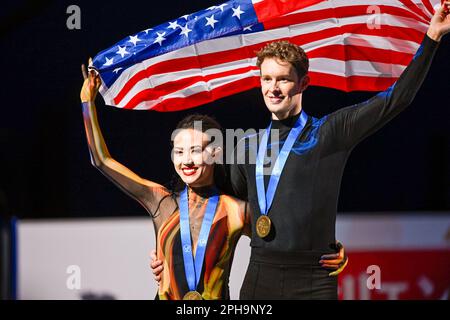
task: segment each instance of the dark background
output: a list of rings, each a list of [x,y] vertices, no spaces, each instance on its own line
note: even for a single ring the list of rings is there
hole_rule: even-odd
[[[80,64],[125,37],[136,32],[219,3],[211,0],[129,1],[22,1],[3,2],[0,13],[1,69],[3,77],[1,86],[0,143],[0,209],[3,216],[15,215],[21,218],[78,217],[147,215],[145,210],[123,193],[91,166],[85,139],[80,106],[79,93],[82,83]],[[411,107],[381,130],[355,148],[344,173],[338,211],[343,212],[400,211],[450,211],[450,128],[450,35],[443,39],[427,79]],[[166,183],[173,173],[170,157],[170,135],[177,122],[188,113],[197,112],[214,115],[225,128],[261,128],[267,125],[269,117],[259,91],[255,89],[186,112],[166,113],[120,110],[103,104],[100,96],[97,103],[100,123],[112,156],[142,176],[160,183]],[[311,86],[304,95],[304,108],[307,113],[317,117],[371,97],[374,93],[357,92],[349,93]],[[81,30],[67,30],[67,6],[77,4],[81,9]]]

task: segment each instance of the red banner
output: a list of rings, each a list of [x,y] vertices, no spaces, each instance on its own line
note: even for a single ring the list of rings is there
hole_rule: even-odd
[[[363,300],[430,299],[449,299],[450,285],[450,249],[436,249],[420,250],[404,250],[352,251],[348,251],[349,261],[348,266],[339,277],[339,299],[350,300]]]

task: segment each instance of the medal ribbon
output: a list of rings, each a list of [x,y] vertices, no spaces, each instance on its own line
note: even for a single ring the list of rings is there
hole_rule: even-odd
[[[306,124],[308,117],[305,112],[302,111],[294,126],[290,131],[288,136],[279,154],[278,155],[270,177],[268,186],[267,193],[265,191],[263,167],[264,163],[264,159],[267,151],[268,137],[271,131],[272,122],[267,128],[262,137],[258,150],[256,162],[256,185],[257,193],[261,214],[267,215],[272,204],[282,171],[283,171],[286,161],[295,142]]]
[[[184,263],[185,273],[188,285],[190,291],[195,291],[199,282],[204,259],[209,234],[214,217],[219,198],[217,193],[209,197],[206,209],[205,215],[204,215],[199,235],[195,257],[193,257],[193,252],[191,238],[189,219],[189,211],[187,190],[187,186],[180,194],[180,229]]]

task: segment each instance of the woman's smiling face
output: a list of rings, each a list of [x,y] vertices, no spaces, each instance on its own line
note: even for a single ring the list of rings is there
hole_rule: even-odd
[[[206,133],[193,129],[182,129],[175,135],[173,142],[174,143],[172,160],[176,171],[183,181],[185,183],[191,187],[198,187],[212,185],[214,177],[214,163],[213,159],[216,151],[209,143],[209,137]]]

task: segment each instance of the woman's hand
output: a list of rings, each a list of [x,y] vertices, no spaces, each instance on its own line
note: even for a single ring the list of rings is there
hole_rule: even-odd
[[[87,102],[94,102],[100,86],[101,84],[101,80],[97,72],[91,69],[88,74],[86,67],[82,63],[81,68],[84,81],[80,94],[81,101],[82,103]],[[89,65],[93,64],[92,63],[92,59],[90,57],[89,61]]]
[[[343,271],[346,266],[348,262],[348,257],[346,256],[344,246],[338,241],[336,241],[336,246],[339,250],[339,252],[335,254],[327,254],[322,256],[320,261],[319,262],[324,269],[335,270],[329,273],[329,276],[336,276]]]

